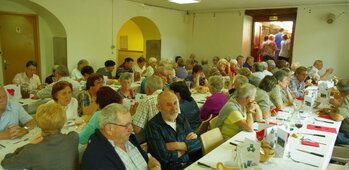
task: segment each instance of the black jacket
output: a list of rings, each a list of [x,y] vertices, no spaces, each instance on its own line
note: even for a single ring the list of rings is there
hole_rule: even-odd
[[[124,164],[119,156],[116,152],[114,148],[111,144],[101,133],[99,129],[96,129],[95,133],[90,136],[90,140],[88,145],[83,155],[82,160],[81,169],[84,170],[126,170]],[[135,146],[136,146],[142,155],[146,162],[148,162],[148,157],[146,153],[141,148],[136,139],[135,135],[131,134],[129,141]]]

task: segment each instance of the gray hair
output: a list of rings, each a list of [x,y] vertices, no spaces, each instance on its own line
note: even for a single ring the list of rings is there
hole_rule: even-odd
[[[158,64],[159,66],[172,65],[175,63],[170,59],[161,59]]]
[[[340,80],[339,81],[336,86],[339,91],[341,92],[348,93],[349,91],[349,80],[342,79]]]
[[[145,87],[148,87],[151,91],[155,92],[153,91],[159,90],[163,88],[163,83],[162,79],[158,76],[157,75],[153,75],[151,76],[148,78],[147,78]]]
[[[249,77],[249,82],[257,87],[258,87],[259,83],[261,82],[265,75],[263,73],[259,72],[259,74],[257,71],[256,73],[252,73]]]
[[[149,58],[148,62],[149,64],[154,63],[158,62],[156,61],[158,60],[154,57],[150,57],[152,58]]]
[[[267,66],[273,69],[276,68],[276,65],[274,60],[268,60],[265,62],[269,65]]]
[[[106,124],[114,123],[118,123],[119,121],[119,119],[118,118],[120,113],[123,114],[128,114],[129,112],[129,110],[124,106],[120,104],[114,103],[112,103],[103,108],[99,115],[98,120],[98,125],[99,129],[103,129],[104,128]]]
[[[288,73],[285,71],[283,70],[279,70],[277,71],[273,74],[275,78],[279,81],[283,81],[287,76],[288,78]]]
[[[244,56],[238,55],[240,56],[237,56],[236,60],[238,61],[244,59]]]
[[[70,76],[69,75],[69,71],[67,67],[63,65],[59,65],[56,69],[56,72],[60,75],[64,77]]]
[[[236,75],[234,78],[234,82],[236,82],[240,84],[241,85],[249,82],[248,78],[246,76],[242,75]]]
[[[124,80],[131,80],[132,78],[132,73],[123,73],[119,75],[121,76],[119,78],[120,82]]]
[[[253,70],[254,68],[256,72],[262,72],[266,69],[262,63],[261,62],[257,62],[253,64]]]
[[[221,92],[221,89],[222,91],[224,85],[223,82],[223,78],[220,76],[211,76],[208,81],[209,84],[212,89],[216,92]]]
[[[237,89],[237,93],[236,97],[240,99],[246,99],[247,97],[251,97],[256,95],[256,87],[248,83],[244,84]]]
[[[78,63],[77,65],[78,67],[84,64],[85,65],[89,65],[89,62],[87,60],[83,59],[81,59]]]
[[[235,59],[231,59],[230,61],[230,65],[231,64],[237,65],[237,60]]]

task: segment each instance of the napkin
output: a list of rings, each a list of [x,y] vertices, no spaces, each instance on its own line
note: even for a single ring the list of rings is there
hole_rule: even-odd
[[[303,102],[304,98],[302,97],[298,97],[295,99],[300,100],[302,100]]]
[[[314,130],[322,131],[327,132],[329,132],[337,134],[337,132],[336,128],[333,128],[321,126],[311,125],[307,125],[307,129]]]
[[[279,125],[277,123],[269,122],[270,125]],[[267,122],[263,121],[258,122],[260,123],[264,123],[265,124]]]
[[[331,119],[329,115],[319,115],[318,117],[320,118]]]
[[[302,145],[306,145],[310,146],[319,147],[319,143],[309,141],[303,140],[301,142]]]

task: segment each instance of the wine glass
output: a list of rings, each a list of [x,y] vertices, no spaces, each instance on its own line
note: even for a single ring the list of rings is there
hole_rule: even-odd
[[[303,122],[300,116],[299,112],[297,112],[293,117],[293,122],[296,128],[298,129],[295,133],[299,133],[299,129],[302,128],[303,126]]]
[[[293,102],[294,109],[294,113],[300,112],[299,111],[302,106],[302,101],[300,100],[295,99]]]

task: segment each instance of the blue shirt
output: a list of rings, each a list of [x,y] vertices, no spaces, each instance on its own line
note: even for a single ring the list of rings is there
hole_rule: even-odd
[[[178,114],[176,121],[176,131],[164,121],[160,113],[156,114],[148,123],[145,129],[146,130],[146,134],[148,145],[148,150],[161,164],[164,169],[177,166],[182,163],[187,163],[189,160],[189,153],[192,153],[201,149],[201,143],[199,138],[194,140],[185,140],[186,136],[191,132],[193,132],[191,128],[187,119],[182,114]],[[178,154],[177,151],[167,150],[166,145],[167,142],[185,142],[187,146],[187,152],[178,158]]]
[[[32,120],[32,118],[24,109],[19,103],[15,103],[10,101],[8,101],[6,108],[0,119],[0,132],[2,132],[6,130],[6,128],[12,125],[24,125],[31,120]]]
[[[281,49],[281,44],[283,33],[279,33],[275,34],[275,42],[277,46],[278,49]]]
[[[252,66],[250,66],[246,61],[243,65],[243,67],[245,67],[249,69],[251,72],[252,70]]]
[[[183,100],[179,101],[181,114],[183,114],[187,119],[188,120],[191,127],[191,129],[196,129],[200,126],[201,122],[200,115],[200,111],[197,105],[197,104],[193,98],[192,99],[191,101]]]
[[[79,134],[79,143],[82,144],[87,144],[91,135],[94,133],[95,133],[95,129],[96,129],[100,128],[98,127],[98,123],[99,115],[101,111],[96,111],[91,118],[88,123],[85,127]]]

